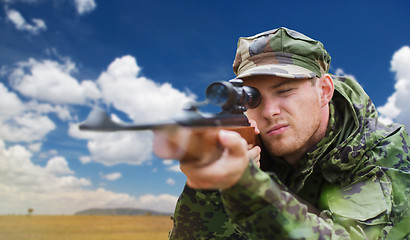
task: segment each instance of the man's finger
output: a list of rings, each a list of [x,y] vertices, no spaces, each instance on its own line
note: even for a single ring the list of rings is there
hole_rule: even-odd
[[[255,147],[249,150],[248,152],[249,156],[253,162],[254,161],[257,165],[259,168],[260,166],[260,158],[261,148],[259,146],[255,146]]]
[[[247,143],[245,139],[241,137],[239,133],[231,131],[221,130],[219,132],[219,140],[222,146],[228,150],[232,155],[241,155],[246,154],[247,148]]]

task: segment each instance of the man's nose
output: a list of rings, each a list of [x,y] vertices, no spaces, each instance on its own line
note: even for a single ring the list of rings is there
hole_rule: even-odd
[[[264,118],[270,118],[276,115],[280,114],[280,109],[278,101],[271,101],[271,100],[263,103],[262,108],[263,106],[262,113]]]

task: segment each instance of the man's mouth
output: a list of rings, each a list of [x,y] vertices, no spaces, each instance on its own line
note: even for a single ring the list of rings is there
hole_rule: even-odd
[[[284,124],[279,124],[277,125],[276,125],[268,130],[267,133],[268,136],[276,136],[281,134],[286,131],[289,127],[288,125]]]

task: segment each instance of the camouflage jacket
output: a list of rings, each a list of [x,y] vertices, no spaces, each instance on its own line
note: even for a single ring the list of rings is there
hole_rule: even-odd
[[[354,80],[335,76],[335,94],[330,104],[331,114],[326,136],[309,152],[305,155],[297,169],[291,168],[285,161],[271,157],[268,162],[264,160],[259,169],[251,162],[240,180],[231,188],[223,191],[195,190],[186,186],[177,203],[174,218],[174,227],[170,234],[170,239],[410,239],[410,216],[409,205],[410,183],[410,140],[404,127],[396,124],[385,126],[377,121],[377,111],[368,96]]]

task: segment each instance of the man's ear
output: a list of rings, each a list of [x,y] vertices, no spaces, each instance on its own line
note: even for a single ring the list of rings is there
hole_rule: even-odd
[[[321,105],[322,107],[328,104],[332,98],[333,97],[334,89],[334,85],[332,77],[328,74],[324,74],[323,76],[319,78],[319,87],[321,91],[321,97],[320,95]]]

